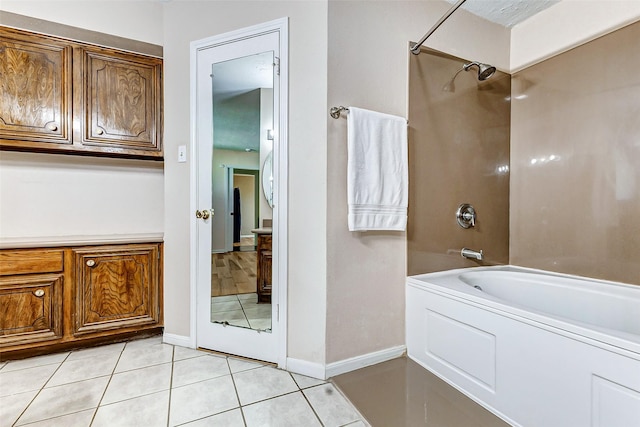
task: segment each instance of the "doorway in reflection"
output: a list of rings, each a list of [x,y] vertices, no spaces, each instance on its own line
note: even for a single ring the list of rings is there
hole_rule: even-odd
[[[272,200],[272,176],[271,156],[273,136],[273,77],[274,55],[271,51],[212,64],[213,106],[212,205],[216,214],[212,219],[211,292],[211,322],[232,326],[270,332],[272,311],[270,290],[271,280],[271,248],[264,245],[266,235],[271,236]]]

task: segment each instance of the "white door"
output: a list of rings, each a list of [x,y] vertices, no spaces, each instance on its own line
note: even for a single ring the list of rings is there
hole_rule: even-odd
[[[276,21],[195,42],[191,44],[192,82],[192,158],[194,162],[192,173],[195,192],[192,196],[193,223],[192,246],[196,252],[192,278],[192,290],[197,295],[191,311],[195,310],[196,346],[213,350],[276,363],[284,368],[286,360],[286,211],[279,206],[286,207],[286,115],[286,73],[282,72],[282,63],[286,63],[287,19]],[[257,56],[263,59],[260,67],[265,68],[264,58],[268,56],[273,78],[273,108],[272,149],[274,161],[274,186],[272,268],[272,292],[270,305],[255,306],[255,311],[263,312],[270,311],[270,327],[263,322],[256,326],[224,320],[213,312],[226,305],[212,298],[212,258],[223,254],[212,254],[212,224],[215,217],[204,218],[213,206],[213,187],[226,185],[227,176],[219,182],[215,179],[215,168],[224,168],[214,154],[214,86],[216,82],[216,69],[221,70],[221,65],[250,61]],[[242,299],[234,300],[230,295],[229,306],[240,304],[241,311],[246,311]],[[238,85],[242,85],[243,72],[237,72]]]

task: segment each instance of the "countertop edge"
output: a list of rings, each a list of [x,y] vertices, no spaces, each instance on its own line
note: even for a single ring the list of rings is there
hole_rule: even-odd
[[[21,238],[17,237],[0,238],[0,249],[11,249],[34,248],[65,246],[98,245],[105,244],[144,243],[156,243],[163,242],[164,238],[164,233],[137,233],[135,234],[88,235],[74,236],[60,236],[26,237]]]

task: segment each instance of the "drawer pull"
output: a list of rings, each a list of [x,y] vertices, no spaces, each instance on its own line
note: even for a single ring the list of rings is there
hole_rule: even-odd
[[[33,292],[36,297],[43,297],[45,295],[45,291],[43,289],[39,289]]]
[[[99,127],[96,131],[96,132],[98,135],[102,135],[104,134],[104,130],[100,128]]]
[[[51,131],[56,131],[58,130],[58,126],[54,123],[48,123],[46,126],[47,129]]]
[[[95,265],[95,261],[93,260],[88,260],[87,262],[86,260],[86,265],[90,267],[96,266]]]

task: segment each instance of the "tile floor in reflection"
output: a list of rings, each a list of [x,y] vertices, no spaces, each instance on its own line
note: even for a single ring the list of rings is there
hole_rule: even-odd
[[[283,426],[305,427],[310,426],[368,426],[347,399],[330,383],[291,373],[264,364],[161,343],[160,336],[147,339],[0,363],[0,426],[55,426],[76,427],[89,426],[130,427],[179,426]]]
[[[271,331],[271,325],[272,305],[267,303],[258,303],[258,298],[257,293],[242,294],[213,297],[211,299],[211,322],[227,323],[230,325],[244,327],[256,330]]]

